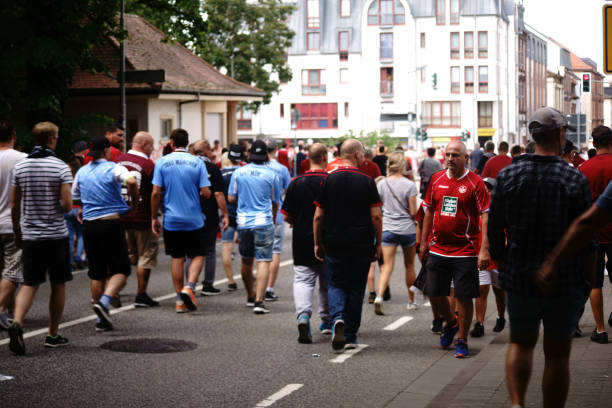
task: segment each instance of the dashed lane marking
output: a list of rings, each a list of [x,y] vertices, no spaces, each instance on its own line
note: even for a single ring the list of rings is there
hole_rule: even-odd
[[[359,352],[368,347],[368,345],[364,344],[358,344],[356,349],[345,350],[344,352],[333,359],[329,360],[332,363],[343,363],[348,359]]]
[[[256,404],[254,408],[268,407],[272,405],[279,400],[287,396],[303,387],[303,384],[288,384],[280,390],[272,395]]]
[[[410,321],[414,318],[410,316],[403,316],[394,322],[383,328],[383,330],[392,331],[393,331]]]

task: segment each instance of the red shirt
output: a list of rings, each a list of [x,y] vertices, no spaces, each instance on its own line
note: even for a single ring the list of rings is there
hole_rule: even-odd
[[[574,166],[574,167],[578,168],[581,164],[585,162],[585,160],[578,154],[576,154],[573,159],[572,163]]]
[[[123,153],[112,145],[110,148],[110,161],[115,162],[117,162],[117,158]],[[94,159],[90,156],[88,156],[88,154],[90,150],[88,149],[87,149],[83,163],[83,165],[85,165],[92,161]]]
[[[342,159],[339,157],[337,158],[331,162],[330,162],[326,168],[326,172],[330,173],[334,171],[339,167],[344,166]]]
[[[310,170],[310,161],[307,159],[305,159],[301,161],[299,170],[298,172],[300,175],[305,173],[305,172]]]
[[[481,214],[488,211],[490,198],[483,180],[469,169],[463,176],[457,179],[449,178],[447,171],[441,171],[433,175],[423,204],[429,211],[433,211],[433,238],[430,242],[430,252],[437,255],[449,257],[473,257],[478,256],[479,250],[478,244],[480,232],[479,222]]]
[[[578,168],[586,177],[588,179],[591,191],[593,202],[602,194],[608,184],[612,179],[612,154],[599,154],[581,164]],[[612,223],[608,223],[598,234],[598,239],[601,243],[608,244],[612,243]]]
[[[372,161],[370,160],[364,160],[362,164],[359,168],[360,172],[361,171],[367,175],[374,180],[381,175],[380,169],[378,165]]]
[[[481,176],[484,180],[484,178],[489,177],[496,178],[500,171],[505,167],[512,163],[512,158],[507,155],[502,155],[500,154],[489,159],[486,163],[482,172]]]
[[[281,164],[282,164],[289,169],[290,173],[292,169],[290,163],[288,154],[288,150],[284,148],[281,149],[277,151],[277,161]]]
[[[121,221],[124,228],[135,229],[148,229],[151,225],[151,205],[152,181],[154,169],[154,163],[149,159],[129,152],[117,157],[117,163],[125,167],[131,171],[139,171],[141,174],[141,180],[137,205],[132,207],[132,209],[121,217]],[[127,204],[131,200],[124,187],[122,191]]]

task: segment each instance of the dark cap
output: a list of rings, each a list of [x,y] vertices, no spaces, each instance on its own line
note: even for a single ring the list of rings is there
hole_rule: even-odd
[[[539,133],[541,132],[558,129],[563,127],[572,131],[577,129],[573,126],[569,125],[564,115],[559,111],[551,107],[544,107],[537,110],[532,117],[528,127],[531,134]]]
[[[72,152],[75,153],[81,152],[88,149],[88,145],[87,142],[81,140],[76,142],[73,147]]]
[[[236,163],[244,158],[244,150],[243,146],[236,144],[231,144],[228,153],[228,158]]]
[[[101,158],[104,154],[104,149],[110,147],[110,142],[103,136],[97,136],[91,140],[90,145],[90,152],[87,154],[95,159]]]
[[[249,157],[251,161],[256,160],[261,160],[265,161],[268,157],[267,152],[267,147],[265,142],[261,140],[257,140],[252,143]]]

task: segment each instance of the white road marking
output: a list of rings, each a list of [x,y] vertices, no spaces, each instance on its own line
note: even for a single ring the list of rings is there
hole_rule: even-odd
[[[285,397],[303,387],[303,384],[289,384],[280,390],[274,394],[263,400],[255,405],[255,408],[268,407],[272,405],[279,400]]]
[[[358,353],[364,349],[368,347],[368,345],[364,344],[358,344],[356,349],[345,350],[344,352],[333,359],[329,360],[329,362],[334,363],[343,363],[349,358]]]
[[[59,324],[59,329],[62,329],[95,320],[97,317],[96,313],[81,318]],[[32,331],[28,331],[23,334],[23,338],[25,339],[41,335],[46,335],[48,332],[48,328],[42,328]],[[118,314],[118,313],[135,309],[134,303],[119,308],[110,310],[110,314]],[[176,293],[169,293],[171,294],[163,295],[153,299],[157,301],[164,301],[176,297]],[[292,259],[280,263],[280,267],[286,266],[293,263]],[[8,344],[11,340],[8,338],[0,340],[0,346]],[[215,285],[225,283],[229,280],[225,278],[214,282]],[[196,292],[202,290],[202,285],[198,285],[196,288]],[[239,279],[242,275],[234,275],[234,279]]]
[[[12,380],[15,378],[12,376],[4,375],[0,374],[0,381],[5,381]]]
[[[383,330],[391,331],[395,330],[411,320],[413,320],[413,317],[409,316],[403,316],[394,322],[383,328]]]

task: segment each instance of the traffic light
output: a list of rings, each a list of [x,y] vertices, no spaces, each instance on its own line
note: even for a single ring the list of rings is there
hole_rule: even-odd
[[[583,74],[582,78],[583,86],[583,90],[582,88],[583,93],[590,93],[590,74],[586,73],[588,74]]]
[[[437,90],[437,75],[435,72],[432,76],[432,88],[435,90]]]
[[[461,139],[464,143],[466,141],[470,138],[471,135],[469,130],[464,130],[466,131],[462,131],[461,135]]]
[[[424,127],[423,129],[422,134],[422,141],[424,141],[428,139],[427,135],[427,131]]]
[[[418,141],[423,141],[427,140],[427,133],[426,129],[422,126],[418,128],[417,128],[415,132],[415,140]]]

